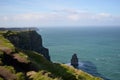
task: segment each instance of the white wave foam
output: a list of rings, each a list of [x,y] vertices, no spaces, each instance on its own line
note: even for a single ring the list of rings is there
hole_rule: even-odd
[[[84,63],[80,62],[79,61],[79,66],[77,67],[80,67],[84,65]],[[71,66],[71,63],[65,63],[70,66]]]

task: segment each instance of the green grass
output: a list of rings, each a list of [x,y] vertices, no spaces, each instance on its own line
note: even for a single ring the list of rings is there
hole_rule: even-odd
[[[19,32],[18,31],[14,31],[7,30],[3,31],[0,31],[0,34],[6,36],[15,35]]]
[[[3,37],[3,35],[0,35],[0,48],[3,49],[1,48],[10,49],[13,51],[15,50],[15,47],[14,46],[10,41]]]
[[[32,63],[39,69],[44,69],[45,70],[49,68],[52,68],[53,64],[53,63],[48,61],[44,56],[34,51],[27,51],[27,50],[23,52],[27,55],[28,55],[31,60]]]
[[[17,54],[19,58],[23,60],[25,63],[29,63],[30,62],[29,58],[26,54],[22,52],[18,52]]]
[[[21,72],[16,73],[16,70],[11,66],[0,66],[0,70],[3,72],[0,72],[0,75],[4,76],[7,80],[25,80],[25,75]],[[2,80],[2,78],[0,79]]]
[[[21,57],[28,58],[28,56],[21,52],[19,52],[19,56]]]
[[[0,77],[0,80],[4,80],[4,79]]]
[[[3,30],[5,31],[0,31],[0,35],[4,35],[8,30]]]
[[[79,80],[79,79],[84,80],[84,79],[87,80],[101,80],[101,78],[95,77],[87,73],[82,71],[83,70],[78,70],[72,67],[73,66],[68,66],[64,64],[61,64],[61,66],[65,68],[66,70],[67,68],[67,72],[72,73],[73,73],[74,76],[76,76],[76,79]]]
[[[15,69],[11,66],[4,66],[4,68],[8,70],[12,73],[16,73]]]
[[[39,70],[44,70],[51,73],[52,74],[57,77],[59,77],[64,80],[103,80],[101,78],[95,77],[87,73],[80,70],[78,70],[70,66],[68,66],[64,64],[53,63],[48,61],[40,54],[36,52],[32,51],[25,51],[25,52],[31,59],[32,63],[34,63],[37,67]]]
[[[16,72],[17,80],[25,80],[25,75],[21,72],[17,73]]]
[[[30,79],[35,80],[63,80],[60,78],[55,78],[51,76],[53,75],[49,72],[47,72],[43,70],[40,71],[31,76]]]
[[[0,52],[0,58],[2,58],[4,53],[1,51]]]

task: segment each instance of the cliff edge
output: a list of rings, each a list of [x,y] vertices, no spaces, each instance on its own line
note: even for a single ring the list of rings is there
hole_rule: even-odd
[[[8,39],[9,41],[10,39],[10,42],[14,44],[14,46],[21,49],[35,51],[41,54],[47,59],[50,61],[49,50],[47,48],[43,47],[42,42],[42,40],[41,35],[40,35],[34,30],[30,30],[26,31],[17,31],[11,32],[13,31],[7,31],[4,35],[4,37]]]

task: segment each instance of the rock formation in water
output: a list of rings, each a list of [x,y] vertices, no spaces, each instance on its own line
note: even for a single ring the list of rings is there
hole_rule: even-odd
[[[78,61],[77,54],[73,54],[72,57],[71,61],[71,65],[76,68],[77,68],[79,64],[78,65]]]

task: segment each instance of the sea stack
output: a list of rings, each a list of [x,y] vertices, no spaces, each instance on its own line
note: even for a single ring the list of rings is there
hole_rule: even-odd
[[[71,65],[76,68],[78,68],[78,61],[77,54],[73,54],[72,57],[71,61]]]

